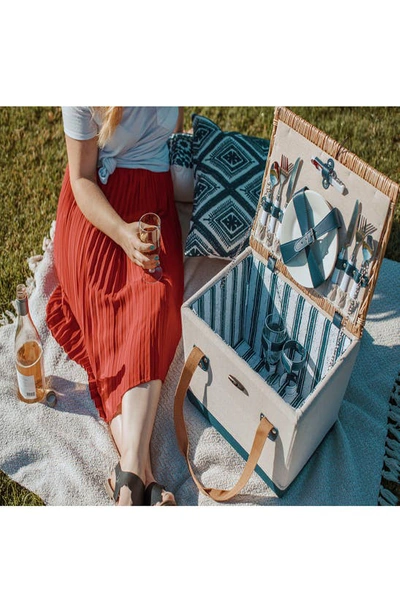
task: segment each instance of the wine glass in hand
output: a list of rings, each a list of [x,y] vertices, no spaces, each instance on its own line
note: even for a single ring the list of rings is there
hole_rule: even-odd
[[[149,212],[142,216],[139,221],[139,237],[142,242],[154,245],[155,249],[152,253],[159,256],[161,235],[161,221],[159,216],[155,213]],[[146,282],[153,283],[158,281],[163,277],[163,272],[158,260],[158,263],[156,267],[152,269],[145,269],[143,278]]]

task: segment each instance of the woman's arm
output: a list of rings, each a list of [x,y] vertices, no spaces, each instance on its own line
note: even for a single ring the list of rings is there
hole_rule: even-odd
[[[151,246],[141,242],[138,236],[138,222],[126,223],[116,212],[110,204],[97,183],[97,160],[98,152],[97,137],[89,140],[80,141],[66,136],[66,141],[71,187],[76,201],[84,216],[97,228],[109,237],[123,249],[129,258],[137,264],[145,268],[153,268],[155,264],[154,260],[143,253],[151,250]]]

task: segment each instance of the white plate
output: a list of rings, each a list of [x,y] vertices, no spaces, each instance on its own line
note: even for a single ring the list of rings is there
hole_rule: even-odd
[[[314,253],[319,254],[322,264],[320,268],[325,280],[330,276],[333,271],[336,262],[338,251],[338,231],[336,229],[327,233],[315,242],[318,247],[314,247]],[[298,222],[293,200],[293,198],[289,203],[285,211],[282,223],[280,238],[281,244],[300,238],[302,235]],[[305,287],[314,287],[308,267],[305,251],[303,249],[287,266],[289,272],[296,281]],[[330,212],[331,208],[325,199],[318,193],[311,190],[307,190],[306,195],[311,211],[310,219],[313,228]]]

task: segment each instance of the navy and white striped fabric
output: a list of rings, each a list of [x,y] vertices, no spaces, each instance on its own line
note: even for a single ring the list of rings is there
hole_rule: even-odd
[[[280,392],[280,375],[284,372],[280,366],[279,374],[269,376],[262,359],[261,342],[263,325],[266,315],[277,310],[283,318],[290,338],[301,343],[307,351],[307,363],[300,376],[297,395],[291,402],[293,407],[298,408],[327,373],[334,353],[336,361],[351,344],[351,339],[344,334],[335,350],[340,330],[315,307],[311,304],[277,274],[271,271],[260,261],[250,254],[233,268],[226,278],[219,280],[191,305],[192,310],[210,326],[212,330],[237,351],[239,355],[275,389]]]
[[[192,310],[203,320],[210,326],[212,330],[222,338],[226,343],[235,348],[244,337],[245,316],[244,318],[249,287],[248,284],[252,262],[252,258],[246,258],[231,270],[228,276],[211,286],[207,292],[199,297],[191,306]]]

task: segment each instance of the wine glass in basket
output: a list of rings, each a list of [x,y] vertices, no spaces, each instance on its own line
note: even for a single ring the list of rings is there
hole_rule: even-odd
[[[266,316],[262,333],[262,352],[266,369],[270,374],[274,374],[277,369],[283,347],[287,339],[287,333],[284,322],[281,316],[276,313],[272,313]]]
[[[139,237],[142,242],[154,245],[155,249],[152,253],[158,256],[160,251],[161,229],[161,221],[159,216],[154,213],[150,212],[143,215],[142,216],[139,221]],[[163,271],[159,261],[155,269],[144,269],[143,280],[149,283],[154,283],[162,279]]]

